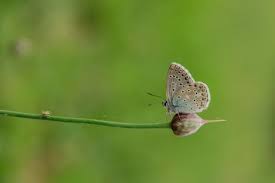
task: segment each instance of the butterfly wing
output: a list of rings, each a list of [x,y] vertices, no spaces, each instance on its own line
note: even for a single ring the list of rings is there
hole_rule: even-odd
[[[209,105],[210,101],[210,94],[209,89],[207,85],[201,82],[196,82],[195,84],[187,85],[184,86],[178,89],[174,94],[172,99],[172,103],[175,109],[174,112],[179,113],[179,112],[184,113],[196,113],[201,112],[206,109]]]
[[[176,63],[172,63],[169,68],[168,71],[167,81],[166,92],[166,96],[168,104],[168,110],[173,111],[172,99],[173,99],[175,94],[178,90],[184,86],[194,84],[195,82],[188,70],[186,69],[181,65]]]
[[[210,102],[210,94],[209,89],[207,85],[201,82],[195,82],[188,70],[181,65],[176,63],[172,63],[169,68],[168,73],[166,94],[168,106],[168,111],[178,113],[197,113],[207,109]]]

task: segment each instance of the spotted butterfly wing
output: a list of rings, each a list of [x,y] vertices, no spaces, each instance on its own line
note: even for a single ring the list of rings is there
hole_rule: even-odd
[[[195,82],[188,70],[179,64],[175,63],[172,63],[169,68],[168,70],[167,85],[166,93],[166,97],[168,101],[169,102],[174,95],[178,88],[187,85],[192,84]]]
[[[195,82],[188,70],[179,64],[175,63],[172,63],[169,68],[168,72],[167,85],[166,95],[167,99],[167,104],[168,112],[181,113],[196,113],[200,112],[204,110],[208,107],[210,100],[210,94],[207,85],[201,82]]]

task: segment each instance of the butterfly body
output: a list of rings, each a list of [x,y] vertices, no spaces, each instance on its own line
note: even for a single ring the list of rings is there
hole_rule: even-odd
[[[210,102],[210,94],[209,89],[207,85],[201,82],[195,82],[188,70],[181,65],[176,63],[172,63],[169,68],[168,73],[167,79],[166,100],[163,104],[167,109],[169,113],[186,113],[184,114],[192,113],[196,113],[201,112],[207,108]]]

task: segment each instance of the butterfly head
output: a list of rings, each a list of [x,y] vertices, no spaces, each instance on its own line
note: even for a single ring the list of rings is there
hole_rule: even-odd
[[[173,111],[170,106],[167,100],[166,100],[162,102],[162,104],[166,109],[167,107],[168,113],[174,112]]]
[[[168,103],[166,99],[165,101],[162,102],[162,105],[167,108],[168,107]]]

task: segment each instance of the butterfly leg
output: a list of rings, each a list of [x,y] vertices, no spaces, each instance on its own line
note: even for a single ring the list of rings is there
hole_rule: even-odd
[[[176,113],[176,116],[177,114],[180,121],[181,119],[180,113]]]
[[[181,120],[184,118],[184,115],[182,115],[186,113],[183,113],[177,110],[175,115],[177,115],[178,119]]]

